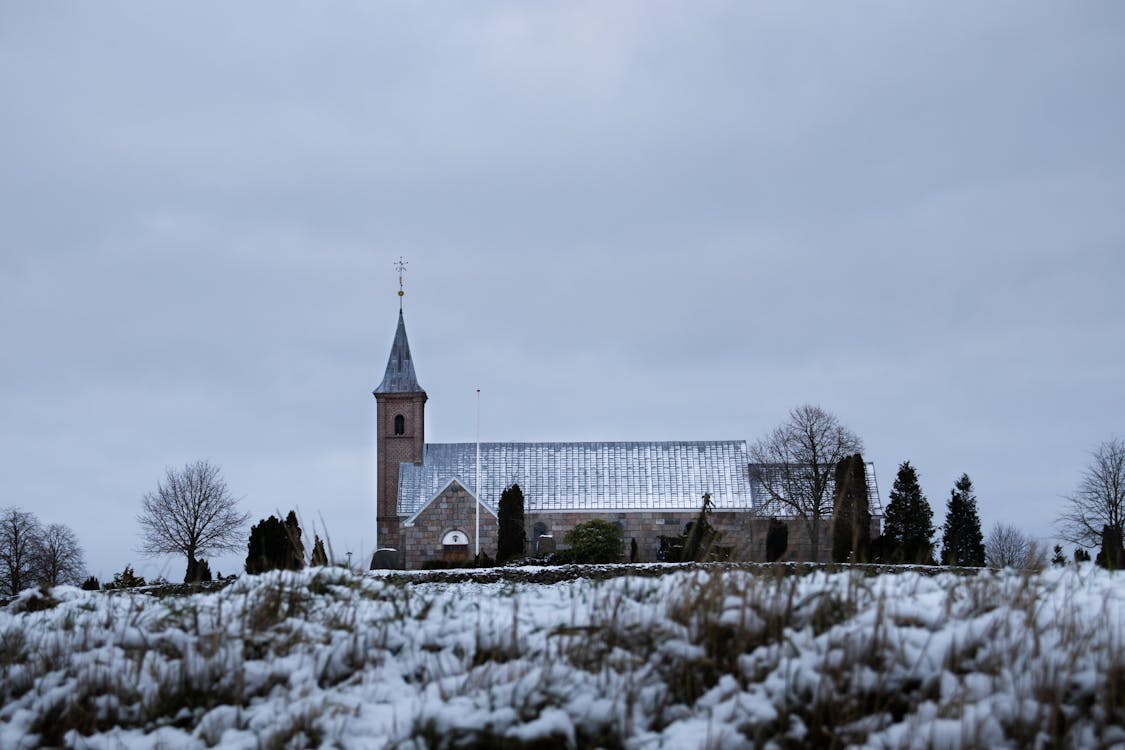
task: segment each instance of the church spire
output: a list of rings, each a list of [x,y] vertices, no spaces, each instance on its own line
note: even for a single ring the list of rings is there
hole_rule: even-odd
[[[404,264],[400,259],[398,267],[400,274],[400,308],[397,327],[387,366],[383,380],[373,393],[377,395],[391,393],[425,393],[417,381],[405,328],[403,313],[401,307],[401,300],[403,295],[401,274]]]

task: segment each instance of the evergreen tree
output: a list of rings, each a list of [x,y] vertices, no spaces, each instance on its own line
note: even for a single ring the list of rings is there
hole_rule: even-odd
[[[701,561],[707,558],[718,538],[719,534],[710,523],[709,518],[712,512],[711,493],[705,493],[702,498],[703,502],[700,512],[695,522],[691,524],[687,532],[680,561],[687,562]]]
[[[836,466],[835,478],[832,561],[839,563],[868,561],[870,544],[870,509],[867,489],[865,465],[861,455],[857,453],[840,461]]]
[[[1121,570],[1125,565],[1125,544],[1123,540],[1122,530],[1118,526],[1104,525],[1101,535],[1101,547],[1096,557],[1096,564],[1109,570]]]
[[[977,504],[971,481],[967,474],[963,474],[956,482],[947,505],[946,517],[943,527],[942,562],[947,565],[983,567],[985,562],[985,553],[979,515],[977,509]]]
[[[935,530],[932,524],[932,510],[920,487],[916,470],[911,466],[909,461],[905,461],[899,468],[892,490],[889,496],[890,501],[886,509],[884,524],[883,554],[890,562],[920,564],[933,564],[932,547],[932,537]]]
[[[1080,547],[1076,547],[1074,554],[1074,560],[1076,563],[1089,562],[1091,558],[1089,552]]]
[[[315,541],[310,561],[310,566],[327,566],[328,562],[323,543],[318,534],[314,534]]]
[[[1054,554],[1051,560],[1052,565],[1061,567],[1066,565],[1067,559],[1063,553],[1063,549],[1061,545],[1055,545],[1053,550]]]
[[[502,491],[498,508],[498,537],[497,564],[503,564],[513,559],[525,557],[527,549],[527,541],[525,525],[524,498],[522,491],[518,484],[513,484]]]
[[[262,520],[251,529],[246,562],[246,572],[254,574],[276,569],[301,570],[304,566],[304,548],[301,539],[301,530],[294,512],[291,510],[284,522],[272,515]]]
[[[305,566],[305,550],[302,540],[302,531],[299,525],[295,512],[291,510],[286,517],[285,524],[286,535],[289,540],[292,558],[292,569],[299,570]]]
[[[185,576],[184,583],[193,584],[212,581],[212,575],[209,564],[206,560],[196,560],[193,558],[189,558],[187,571]]]
[[[101,589],[101,585],[96,577],[90,576],[82,583],[81,588],[82,590],[93,591],[97,591]]]
[[[784,555],[788,546],[788,524],[776,518],[770,518],[768,523],[766,539],[766,556],[767,562],[774,562],[780,560]]]

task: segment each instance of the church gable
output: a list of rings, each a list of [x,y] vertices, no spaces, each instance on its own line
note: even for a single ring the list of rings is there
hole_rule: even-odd
[[[459,481],[455,479],[449,482],[415,513],[403,522],[402,530],[405,558],[410,568],[423,561],[461,562],[475,555],[476,497]],[[480,503],[480,549],[484,554],[495,555],[498,525],[496,514],[485,503]]]
[[[470,512],[474,512],[470,501],[476,498],[471,491],[458,479],[451,479],[412,515],[403,522],[403,526],[412,526],[423,516],[434,511],[451,507],[454,502],[459,501],[462,495],[466,495],[470,498],[469,505]],[[491,515],[493,519],[497,518],[496,512],[485,503],[480,503],[481,507],[486,514]]]

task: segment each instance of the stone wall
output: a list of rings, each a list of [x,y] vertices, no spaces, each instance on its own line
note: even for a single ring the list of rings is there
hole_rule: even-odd
[[[546,525],[546,533],[553,537],[558,548],[563,550],[565,533],[579,523],[598,518],[617,524],[622,529],[627,559],[632,538],[638,542],[638,562],[655,562],[660,548],[659,536],[675,536],[684,534],[685,525],[698,519],[698,511],[646,511],[585,511],[581,512],[551,511],[528,513],[525,519],[530,553],[534,553],[535,527],[538,522]],[[759,517],[748,511],[714,511],[709,518],[712,525],[721,535],[717,544],[731,548],[732,559],[743,561],[766,561],[765,542],[770,519]],[[783,560],[813,561],[812,548],[806,524],[798,519],[789,519],[788,550]],[[831,520],[823,520],[821,524],[819,552],[816,562],[828,562],[831,558]],[[880,533],[879,519],[872,519],[872,538]]]
[[[537,511],[525,515],[529,555],[535,555],[536,524],[544,524],[545,534],[553,537],[556,549],[565,549],[564,534],[578,524],[596,518],[616,524],[622,529],[625,553],[624,558],[628,560],[631,540],[636,539],[638,547],[638,562],[657,562],[661,536],[678,536],[684,533],[685,525],[698,519],[698,511],[646,511]],[[472,494],[455,482],[420,514],[412,526],[403,526],[404,561],[407,568],[419,568],[426,560],[440,560],[447,556],[441,545],[441,537],[450,530],[460,529],[469,535],[471,554],[474,517]],[[720,534],[718,545],[731,548],[732,560],[758,562],[766,560],[765,544],[769,520],[746,511],[714,511],[709,520]],[[789,519],[788,548],[783,560],[814,562],[829,562],[831,558],[831,520],[822,521],[818,559],[814,561],[806,525],[798,519]],[[481,550],[495,558],[497,542],[497,518],[482,505],[481,520]],[[879,534],[879,519],[872,519],[872,537]]]

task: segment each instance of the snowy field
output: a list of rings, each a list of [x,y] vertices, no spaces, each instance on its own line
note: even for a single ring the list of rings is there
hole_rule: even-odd
[[[844,573],[787,574],[784,570],[677,570],[655,577],[582,578],[554,583],[412,583],[327,569],[244,577],[220,592],[159,599],[134,592],[98,593],[60,586],[46,598],[29,591],[0,610],[0,748],[52,746],[104,748],[582,748],[917,747],[1125,747],[1125,578],[1086,565],[1027,575],[985,572],[973,577],[910,572],[872,576]]]

